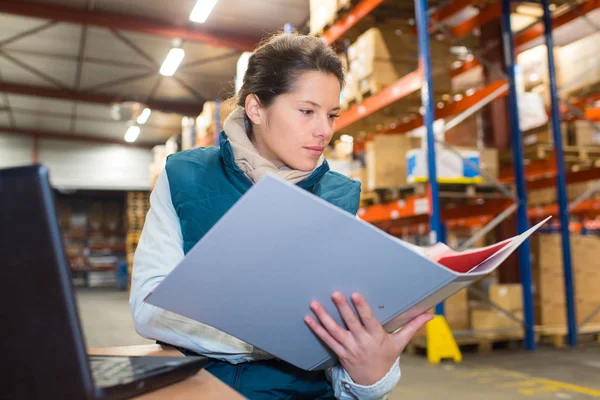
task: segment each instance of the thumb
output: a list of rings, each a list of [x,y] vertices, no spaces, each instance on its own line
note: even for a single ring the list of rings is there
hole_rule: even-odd
[[[416,333],[419,330],[428,322],[434,318],[432,314],[428,313],[425,313],[418,316],[412,320],[407,324],[398,332],[394,334],[392,338],[397,347],[399,352],[403,351],[406,346],[410,341]]]

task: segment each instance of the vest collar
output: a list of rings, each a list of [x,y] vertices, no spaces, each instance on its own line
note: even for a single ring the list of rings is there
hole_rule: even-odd
[[[219,136],[219,139],[221,158],[227,174],[232,183],[242,192],[247,191],[252,185],[252,183],[240,168],[236,165],[232,148],[226,133],[222,131]],[[319,167],[314,170],[312,174],[303,180],[297,183],[297,186],[309,191],[314,186],[322,179],[323,175],[330,170],[329,163],[325,160]]]

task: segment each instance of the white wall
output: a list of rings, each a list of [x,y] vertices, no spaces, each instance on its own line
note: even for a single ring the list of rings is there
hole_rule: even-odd
[[[38,162],[45,165],[49,168],[52,185],[60,189],[136,190],[148,190],[150,186],[149,166],[152,162],[152,154],[150,149],[138,148],[115,144],[103,144],[90,142],[40,139],[38,147]],[[4,135],[0,134],[0,167],[4,167],[31,164],[33,157],[33,141],[31,137],[25,136]]]
[[[29,136],[19,136],[3,134],[0,133],[0,168],[4,168],[31,164],[33,155],[33,139]]]

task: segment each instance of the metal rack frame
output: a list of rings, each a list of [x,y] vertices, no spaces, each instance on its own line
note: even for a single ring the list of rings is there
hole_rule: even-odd
[[[375,205],[360,211],[361,217],[371,223],[409,217],[417,223],[428,217],[433,241],[444,241],[444,223],[455,225],[457,221],[484,220],[488,226],[481,231],[487,232],[516,211],[519,234],[528,229],[529,219],[549,214],[560,215],[567,310],[569,346],[577,346],[577,336],[569,230],[569,215],[599,211],[600,201],[587,199],[590,193],[586,193],[569,206],[567,202],[566,183],[600,179],[600,168],[566,173],[560,127],[560,116],[570,112],[581,119],[600,120],[600,109],[591,109],[581,112],[571,102],[561,106],[556,81],[553,51],[552,30],[599,8],[600,0],[590,0],[578,5],[570,3],[568,11],[553,19],[548,0],[541,0],[544,11],[543,18],[514,35],[510,25],[511,0],[501,0],[482,9],[479,15],[449,29],[439,22],[446,15],[454,14],[476,2],[472,0],[446,2],[436,10],[427,10],[427,0],[415,0],[416,31],[419,41],[419,68],[383,90],[343,113],[336,127],[341,129],[420,89],[424,114],[405,122],[393,124],[377,134],[395,134],[404,133],[422,126],[426,126],[428,153],[429,179],[427,196],[410,198],[399,202]],[[509,115],[512,134],[513,166],[510,171],[502,171],[500,181],[493,179],[503,193],[516,201],[494,200],[481,207],[471,207],[467,210],[443,210],[440,206],[435,160],[435,140],[433,126],[434,117],[441,118],[457,115],[450,123],[455,126],[489,102],[504,96],[509,96],[510,102]],[[460,100],[436,109],[433,98],[429,38],[431,28],[439,30],[455,42],[482,25],[501,17],[503,42],[505,54],[505,71],[497,71],[501,79],[481,88]],[[519,124],[515,78],[515,57],[524,44],[543,35],[547,44],[552,106],[551,111],[555,147],[553,159],[524,166],[522,134]],[[525,242],[518,252],[524,303],[524,321],[520,320],[511,313],[492,303],[491,305],[523,324],[525,334],[525,348],[535,350],[535,331],[529,243]],[[322,36],[330,45],[363,18],[384,0],[362,0],[355,8]],[[555,186],[558,192],[558,204],[544,207],[527,208],[527,190]],[[487,65],[486,61],[473,51],[474,58],[450,73],[453,77],[481,65]],[[427,213],[415,213],[417,203],[428,200],[430,206]],[[515,183],[516,197],[499,183]],[[579,326],[581,327],[600,311],[600,307]],[[436,313],[443,314],[443,304],[436,308]],[[582,99],[580,103],[585,104],[590,99]]]

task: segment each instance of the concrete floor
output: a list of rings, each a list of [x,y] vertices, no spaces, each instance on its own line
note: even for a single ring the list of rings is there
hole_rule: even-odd
[[[519,350],[499,350],[487,355],[479,355],[475,353],[465,353],[461,364],[445,363],[438,365],[429,365],[423,356],[404,354],[401,361],[402,377],[399,385],[389,400],[409,399],[413,400],[438,399],[450,400],[561,399],[570,400],[600,398],[600,344],[589,344],[575,350],[558,350],[548,347],[542,347],[532,354]],[[134,330],[130,317],[126,293],[108,289],[98,290],[85,289],[77,292],[78,303],[88,347],[102,347],[153,343],[138,336]]]

